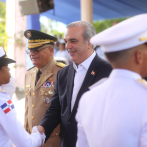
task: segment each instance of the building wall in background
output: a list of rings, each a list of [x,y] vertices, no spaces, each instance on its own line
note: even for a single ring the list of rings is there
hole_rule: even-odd
[[[6,33],[8,37],[7,46],[7,53],[8,57],[12,58],[12,59],[16,60],[16,64],[10,65],[10,68],[12,76],[15,78],[16,90],[16,95],[19,99],[22,97],[24,97],[24,82],[26,70],[26,51],[25,53],[26,45],[26,40],[24,36],[23,37],[23,33],[26,29],[26,24],[27,26],[26,20],[26,16],[23,16],[22,18],[19,8],[18,0],[6,0]],[[18,95],[17,93],[18,90]]]

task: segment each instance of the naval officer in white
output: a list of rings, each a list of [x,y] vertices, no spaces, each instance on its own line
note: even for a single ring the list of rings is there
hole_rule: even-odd
[[[15,61],[11,59],[7,58],[7,57],[4,50],[0,46],[0,147],[13,147],[13,143],[14,143],[16,147],[37,147],[41,146],[42,142],[43,144],[45,140],[45,135],[43,134],[41,135],[38,131],[37,127],[35,126],[33,129],[33,134],[30,135],[30,134],[26,132],[22,125],[17,119],[17,117],[15,107],[13,104],[9,95],[9,90],[8,92],[2,89],[1,90],[1,85],[9,83],[10,79],[10,75],[9,71],[8,64],[13,63],[15,63]]]
[[[92,37],[91,42],[92,44],[101,46],[112,66],[113,70],[109,77],[100,81],[94,85],[90,87],[91,90],[83,95],[81,99],[76,117],[78,124],[78,132],[77,147],[147,147],[147,83],[141,79],[147,75],[147,14],[141,14],[128,19]]]

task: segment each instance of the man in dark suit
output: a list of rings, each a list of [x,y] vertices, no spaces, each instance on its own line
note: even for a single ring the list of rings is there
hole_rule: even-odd
[[[51,99],[51,104],[49,108],[46,112],[40,123],[40,126],[38,126],[38,129],[41,133],[45,131],[46,136],[46,140],[48,139],[55,127],[59,124],[61,129],[60,136],[60,147],[75,147],[77,138],[77,123],[75,119],[76,114],[79,101],[81,97],[84,92],[88,91],[88,87],[90,86],[99,80],[103,78],[108,77],[112,69],[112,68],[108,62],[98,57],[93,49],[93,47],[89,41],[91,37],[95,35],[96,32],[92,24],[82,21],[70,23],[67,27],[67,32],[65,38],[67,52],[70,54],[70,58],[74,63],[67,66],[60,70],[57,74],[55,88],[54,93]],[[89,97],[89,102],[91,98],[93,97]]]

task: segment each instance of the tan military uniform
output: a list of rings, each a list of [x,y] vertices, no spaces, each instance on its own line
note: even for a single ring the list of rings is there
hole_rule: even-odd
[[[30,133],[31,133],[33,125],[34,126],[38,126],[47,109],[48,109],[50,105],[50,101],[55,87],[55,81],[57,72],[64,66],[62,63],[56,63],[56,62],[53,58],[48,64],[41,69],[40,70],[42,74],[41,75],[39,80],[35,86],[36,75],[38,71],[38,69],[39,68],[35,67],[31,69],[26,73],[25,80],[25,122],[24,126],[26,130]],[[42,147],[59,147],[60,141],[59,134],[60,130],[60,126],[57,126],[57,127],[53,132],[49,139],[48,140]]]

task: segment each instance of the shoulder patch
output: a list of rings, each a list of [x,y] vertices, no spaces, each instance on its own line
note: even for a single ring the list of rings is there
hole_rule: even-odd
[[[90,90],[101,84],[109,78],[104,78],[100,80],[88,88],[90,89]]]
[[[32,67],[27,70],[28,71],[34,68],[35,66]]]
[[[56,65],[63,68],[63,67],[67,66],[66,65],[60,62],[57,62]]]
[[[138,79],[137,82],[141,84],[143,86],[147,88],[147,81],[143,79]]]

